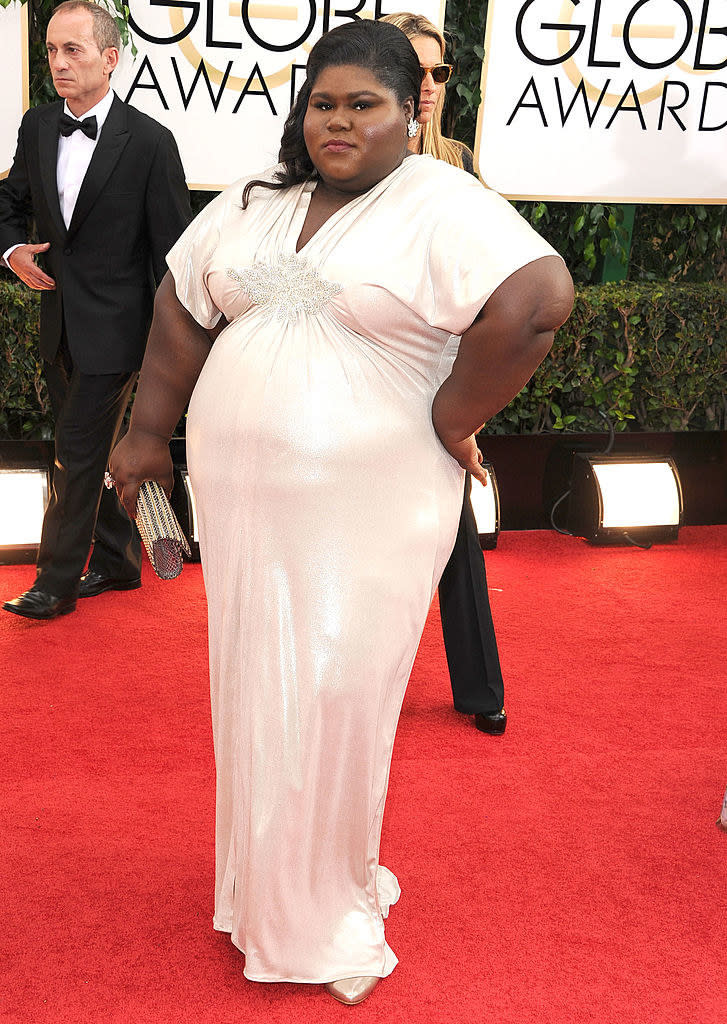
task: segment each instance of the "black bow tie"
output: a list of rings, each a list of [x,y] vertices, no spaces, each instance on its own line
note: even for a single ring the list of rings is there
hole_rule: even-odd
[[[95,116],[91,116],[82,120],[77,120],[64,113],[60,117],[60,134],[66,137],[72,135],[73,132],[78,129],[90,139],[95,139],[97,135],[97,121]]]

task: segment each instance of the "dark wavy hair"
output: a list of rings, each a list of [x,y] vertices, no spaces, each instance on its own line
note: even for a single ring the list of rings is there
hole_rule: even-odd
[[[309,179],[315,175],[315,170],[304,141],[303,124],[310,96],[319,75],[324,69],[345,65],[359,66],[372,73],[383,86],[393,91],[400,103],[411,97],[414,102],[414,117],[418,114],[421,83],[421,70],[418,57],[409,40],[399,28],[383,22],[359,19],[340,26],[323,35],[313,48],[307,61],[306,77],[284,126],[278,159],[285,166],[276,173],[274,182],[255,179],[246,184],[242,198],[242,209],[247,207],[251,189],[258,186],[276,190],[289,187]]]

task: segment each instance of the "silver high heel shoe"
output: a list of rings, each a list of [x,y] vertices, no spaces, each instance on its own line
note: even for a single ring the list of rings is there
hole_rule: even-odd
[[[366,999],[371,993],[379,982],[380,977],[360,977],[356,978],[344,979],[326,984],[325,988],[334,999],[346,1005],[355,1005]]]

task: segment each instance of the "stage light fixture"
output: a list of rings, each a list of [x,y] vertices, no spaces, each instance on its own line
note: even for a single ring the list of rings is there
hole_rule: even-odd
[[[188,471],[184,464],[175,462],[174,475],[174,484],[171,495],[171,503],[182,530],[189,542],[191,554],[190,560],[197,563],[200,559],[198,522],[195,499]]]
[[[189,511],[189,539],[198,544],[199,542],[198,522],[196,504],[192,486],[188,471],[184,470],[181,474],[187,498]]]
[[[40,540],[43,518],[49,495],[49,474],[45,468],[0,468],[0,564],[6,564],[34,560]]]
[[[672,457],[635,454],[609,454],[575,453],[569,493],[568,519],[569,531],[595,544],[633,544],[647,546],[654,542],[676,540],[683,513],[682,489],[676,465]]]
[[[499,493],[494,469],[491,463],[485,461],[482,465],[487,475],[488,482],[486,487],[475,480],[472,481],[471,499],[481,545],[484,549],[491,550],[495,548],[500,530],[500,506]]]

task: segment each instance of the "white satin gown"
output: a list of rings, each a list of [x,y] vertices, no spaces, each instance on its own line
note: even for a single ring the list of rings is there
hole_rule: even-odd
[[[505,201],[464,172],[426,157],[411,157],[367,193],[339,210],[295,253],[313,187],[310,183],[275,192],[255,187],[246,212],[240,207],[244,180],[230,187],[201,213],[167,257],[180,300],[204,328],[214,325],[222,312],[229,323],[213,345],[193,394],[188,415],[187,453],[200,521],[200,544],[208,602],[212,712],[217,779],[215,929],[226,931],[245,956],[245,976],[252,980],[320,983],[356,976],[387,976],[398,961],[385,941],[383,919],[400,894],[396,877],[379,863],[379,843],[394,737],[404,692],[433,594],[453,546],[461,507],[463,474],[433,432],[431,400],[452,366],[460,336],[496,287],[519,267],[553,251]]]

